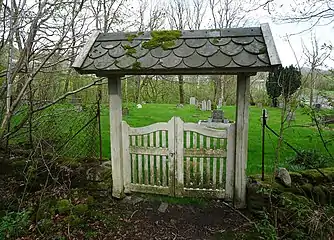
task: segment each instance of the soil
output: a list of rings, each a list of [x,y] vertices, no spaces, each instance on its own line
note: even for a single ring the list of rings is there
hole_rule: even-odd
[[[125,200],[119,202],[115,202],[113,208],[116,212],[113,213],[119,216],[119,221],[125,223],[119,225],[116,232],[110,232],[103,239],[194,239],[233,239],[231,238],[224,238],[225,233],[231,236],[244,231],[249,228],[249,222],[238,213],[229,207],[220,202],[214,201],[207,201],[200,204],[191,204],[187,203],[183,204],[169,203],[166,212],[158,212],[161,201],[147,198],[138,203]],[[134,196],[130,198],[138,198]]]

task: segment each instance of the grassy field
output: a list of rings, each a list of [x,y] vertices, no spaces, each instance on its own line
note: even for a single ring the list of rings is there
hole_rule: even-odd
[[[176,105],[160,104],[145,104],[141,110],[134,107],[130,108],[130,114],[123,118],[131,127],[140,127],[149,125],[158,122],[166,122],[174,116],[179,116],[186,122],[196,122],[207,119],[212,114],[209,112],[203,112],[193,106],[185,105],[184,108],[176,108]],[[312,127],[300,127],[300,125],[306,125],[310,123],[310,118],[299,109],[296,113],[296,121],[292,122],[291,127],[284,132],[285,140],[298,149],[316,149],[322,152],[326,152],[318,135],[316,128]],[[261,109],[256,107],[250,107],[249,124],[249,144],[247,173],[253,174],[261,172],[261,124],[260,119],[261,113]],[[267,130],[265,146],[265,151],[266,171],[271,171],[275,155],[275,147],[277,143],[277,138]],[[109,136],[109,115],[107,106],[103,106],[101,119],[102,125],[103,151],[104,157],[110,157]],[[280,109],[268,108],[269,116],[268,125],[276,131],[279,132],[280,114]],[[295,156],[294,152],[285,145],[281,152],[281,166],[286,166],[285,159]],[[235,120],[235,106],[227,106],[223,108],[226,119]],[[332,145],[332,152],[334,149]]]

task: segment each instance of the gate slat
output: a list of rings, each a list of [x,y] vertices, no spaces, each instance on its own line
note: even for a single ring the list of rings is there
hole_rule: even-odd
[[[149,174],[148,159],[148,155],[144,155],[144,182],[147,186],[149,182],[148,172]],[[147,149],[148,145],[148,135],[144,135],[143,138],[144,136],[144,147],[146,147]]]
[[[200,187],[202,187],[203,189],[204,181],[204,161],[203,157],[200,157],[200,167],[199,165],[200,169]],[[199,135],[199,149],[203,149],[204,147],[204,139],[203,135]]]
[[[217,149],[217,138],[213,138],[213,149]]]
[[[154,178],[155,175],[154,170],[154,156],[152,155],[149,156],[150,164],[150,183],[151,185],[155,185]],[[154,147],[154,133],[150,133],[149,138],[149,143],[150,147]]]
[[[143,183],[143,174],[142,159],[142,155],[138,154],[137,157],[138,155],[138,183],[141,184]],[[142,136],[137,136],[137,146],[142,146]]]
[[[212,184],[213,184],[212,188],[215,189],[216,189],[216,184],[217,178],[216,173],[217,175],[217,158],[213,158],[213,162],[212,177]]]
[[[211,184],[210,178],[211,176],[211,166],[210,157],[206,158],[206,184],[209,189]],[[207,137],[206,140],[206,145],[207,149],[210,149],[210,137]]]
[[[137,171],[138,171],[137,167],[136,154],[131,154],[132,164],[132,169],[131,167],[132,173],[132,183],[138,183],[138,181],[137,176],[138,178]],[[136,142],[136,136],[131,136],[131,146],[135,146]]]
[[[204,165],[203,161],[204,161],[202,157],[200,159],[199,169],[200,167],[200,187],[203,188],[203,181],[204,169]]]
[[[186,175],[185,173],[186,177],[186,186],[189,186],[190,184],[190,157],[186,157]],[[190,140],[190,133],[188,130],[186,133],[186,147],[187,149],[190,148],[191,145]]]
[[[157,155],[156,156],[156,185],[160,186],[161,184],[160,174],[161,170],[160,167],[160,163],[161,157]],[[156,143],[155,143],[157,148],[160,148],[160,131],[158,131],[154,134],[156,134]]]
[[[166,167],[167,161],[166,156],[162,156],[162,184],[163,186],[167,186],[167,174]],[[162,142],[161,143],[163,148],[166,147],[166,131],[162,131],[162,140],[161,138]]]
[[[222,189],[223,186],[223,174],[224,164],[224,160],[223,158],[219,158],[220,163],[219,170],[219,184]]]
[[[197,177],[198,175],[198,166],[197,157],[193,157],[193,185],[196,186],[198,185]],[[197,133],[195,132],[193,132],[193,146],[191,146],[195,149],[197,149]]]

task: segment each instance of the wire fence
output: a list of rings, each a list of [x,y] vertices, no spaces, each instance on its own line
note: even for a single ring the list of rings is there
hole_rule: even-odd
[[[36,100],[23,102],[13,116],[10,124],[9,133],[7,140],[7,145],[8,149],[32,150],[39,154],[51,154],[64,157],[79,158],[98,158],[102,159],[102,143],[100,115],[101,95],[99,92],[94,90],[91,94],[96,94],[96,101],[90,103],[84,102],[81,99],[74,96],[69,96],[61,101],[41,111],[35,111],[32,109],[47,103]]]

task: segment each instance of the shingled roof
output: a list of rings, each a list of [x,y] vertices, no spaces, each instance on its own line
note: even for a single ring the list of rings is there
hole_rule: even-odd
[[[125,75],[136,74],[154,74],[158,75],[177,74],[229,74],[243,72],[248,72],[271,71],[281,64],[268,23],[258,27],[244,28],[216,29],[212,30],[162,31],[127,33],[120,32],[116,33],[95,33],[90,39],[75,61],[73,66],[80,74],[96,74],[100,76],[115,74]]]

